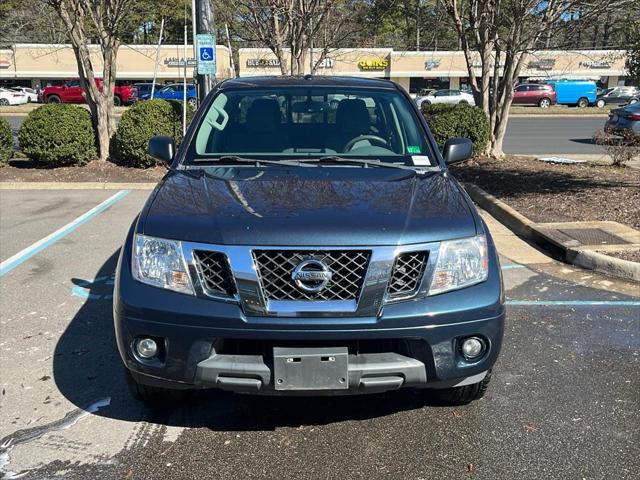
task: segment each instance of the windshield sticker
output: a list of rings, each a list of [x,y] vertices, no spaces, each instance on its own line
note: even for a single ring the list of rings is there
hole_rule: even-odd
[[[411,154],[417,154],[421,153],[421,150],[419,146],[412,145],[408,145],[410,146],[407,146],[407,152]]]

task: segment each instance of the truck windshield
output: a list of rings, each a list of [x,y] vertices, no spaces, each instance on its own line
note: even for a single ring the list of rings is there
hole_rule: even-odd
[[[348,158],[359,158],[414,165],[431,166],[438,165],[432,154],[423,128],[409,102],[400,92],[380,89],[309,87],[287,87],[289,88],[223,90],[217,94],[197,129],[187,155],[187,163],[215,162],[217,158],[233,155],[252,158],[283,159],[324,157],[332,155]]]

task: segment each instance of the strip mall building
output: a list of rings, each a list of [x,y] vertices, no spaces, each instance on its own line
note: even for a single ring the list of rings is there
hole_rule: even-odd
[[[363,48],[334,50],[316,66],[316,74],[387,78],[395,81],[414,94],[425,88],[462,88],[469,81],[464,54],[458,51],[416,52]],[[569,79],[590,79],[605,87],[625,84],[625,55],[623,51],[602,50],[592,51],[540,51],[528,54],[520,80]],[[78,75],[75,58],[69,45],[17,44],[8,49],[0,50],[0,86],[22,85],[35,87],[61,83]],[[185,64],[184,45],[163,45],[159,50],[153,45],[123,45],[118,53],[118,79],[132,81],[147,81],[153,78],[157,58],[157,77],[160,82],[180,81],[184,77]],[[280,75],[280,65],[271,50],[247,48],[238,50],[238,64],[240,76]],[[217,79],[223,79],[233,76],[230,53],[227,47],[218,45],[217,50]],[[194,64],[192,47],[188,47],[186,58],[188,79],[192,77]],[[94,64],[100,68],[99,49],[93,45]],[[480,62],[475,60],[476,75],[480,77]],[[319,52],[314,52],[314,58],[319,58]],[[308,57],[306,64],[314,60]]]

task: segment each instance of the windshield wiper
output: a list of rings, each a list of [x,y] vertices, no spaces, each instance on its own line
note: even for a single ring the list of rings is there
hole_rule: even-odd
[[[318,163],[328,163],[332,162],[339,163],[348,163],[356,165],[362,165],[365,169],[370,166],[377,167],[395,168],[397,169],[410,170],[417,173],[432,171],[439,171],[440,167],[435,167],[429,166],[425,167],[419,166],[414,166],[381,161],[372,159],[371,160],[363,159],[341,157],[341,156],[330,155],[312,159],[300,159],[299,162]]]
[[[215,158],[195,159],[193,163],[216,162],[225,162],[248,163],[256,164],[256,166],[260,166],[260,164],[270,165],[299,167],[304,166],[304,167],[309,166],[298,161],[276,160],[268,160],[248,158],[235,155],[225,155]]]

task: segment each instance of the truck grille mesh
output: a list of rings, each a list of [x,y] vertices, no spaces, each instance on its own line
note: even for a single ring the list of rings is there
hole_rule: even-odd
[[[227,296],[231,297],[236,294],[235,284],[225,255],[219,252],[214,252],[199,250],[193,251],[193,256],[196,262],[197,271],[204,289],[209,294]]]
[[[266,299],[273,300],[357,300],[360,293],[366,272],[371,252],[364,250],[327,250],[323,251],[307,250],[257,250],[253,252],[261,283]],[[298,264],[307,259],[319,260],[325,263],[332,273],[332,277],[324,289],[316,293],[307,292],[300,290],[292,279],[292,273]]]
[[[428,255],[428,252],[408,252],[397,255],[387,289],[387,294],[390,299],[410,296],[414,295],[419,287]]]

